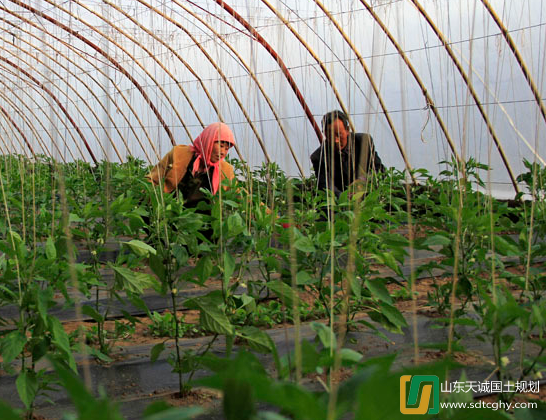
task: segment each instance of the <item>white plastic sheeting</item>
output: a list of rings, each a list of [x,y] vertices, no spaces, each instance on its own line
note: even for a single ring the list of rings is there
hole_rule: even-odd
[[[513,179],[523,171],[523,158],[544,164],[546,158],[544,102],[545,84],[546,2],[539,0],[504,1],[500,0],[375,0],[170,0],[70,0],[0,1],[0,153],[42,153],[64,160],[124,160],[129,154],[154,162],[175,143],[188,143],[209,123],[222,119],[234,129],[242,157],[255,167],[268,158],[293,175],[310,174],[309,155],[320,143],[316,130],[322,114],[333,109],[347,109],[356,130],[372,133],[379,153],[386,166],[426,168],[436,175],[443,168],[438,162],[451,159],[454,150],[461,160],[472,157],[491,166],[492,190],[498,195],[514,195]]]

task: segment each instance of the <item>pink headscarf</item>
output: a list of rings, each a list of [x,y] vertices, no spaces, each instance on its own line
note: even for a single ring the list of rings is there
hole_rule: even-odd
[[[216,194],[220,184],[220,172],[219,167],[221,160],[219,160],[215,163],[212,163],[210,159],[214,142],[219,141],[223,141],[228,142],[233,145],[235,144],[234,136],[230,128],[226,124],[219,122],[208,125],[197,138],[193,141],[192,151],[195,153],[196,157],[192,170],[192,174],[199,172],[204,172],[212,167],[213,169],[212,182],[213,194]]]

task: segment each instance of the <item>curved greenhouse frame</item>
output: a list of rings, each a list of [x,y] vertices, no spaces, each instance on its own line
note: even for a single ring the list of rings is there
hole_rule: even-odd
[[[518,7],[506,1],[465,1],[456,5],[435,1],[358,1],[340,2],[242,1],[125,2],[121,1],[7,1],[1,6],[2,16],[2,136],[4,153],[43,154],[62,160],[122,161],[131,155],[155,163],[173,144],[188,143],[206,125],[219,119],[234,127],[241,157],[255,167],[263,161],[277,161],[290,174],[309,175],[308,155],[322,139],[319,118],[333,108],[349,113],[353,129],[372,133],[379,152],[388,166],[438,170],[440,161],[473,157],[493,168],[492,181],[499,194],[511,195],[517,188],[516,176],[523,171],[522,159],[544,163],[544,141],[540,141],[546,119],[544,93],[544,12],[539,1],[525,1]]]

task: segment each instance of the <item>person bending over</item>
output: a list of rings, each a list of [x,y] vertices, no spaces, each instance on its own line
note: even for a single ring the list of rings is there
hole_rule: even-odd
[[[196,207],[199,202],[205,200],[205,194],[199,190],[203,188],[216,194],[222,181],[226,179],[234,179],[234,168],[224,160],[229,150],[235,143],[234,136],[230,128],[224,123],[218,122],[207,126],[199,136],[194,140],[193,145],[177,145],[154,167],[147,177],[154,185],[159,185],[163,180],[164,192],[169,193],[181,193],[186,207]]]
[[[355,133],[351,132],[348,118],[346,114],[337,110],[325,114],[322,119],[322,128],[326,139],[319,148],[314,151],[310,157],[318,183],[318,187],[324,190],[331,189],[337,197],[350,185],[358,180],[366,182],[368,174],[385,170],[376,152],[371,135],[366,133]]]

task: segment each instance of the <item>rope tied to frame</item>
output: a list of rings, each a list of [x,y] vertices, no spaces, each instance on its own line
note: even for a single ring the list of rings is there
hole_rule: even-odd
[[[426,105],[422,108],[422,110],[427,111],[426,118],[426,119],[422,127],[420,134],[420,138],[422,142],[426,144],[427,142],[423,134],[425,130],[429,123],[431,116],[430,117],[431,109],[431,105],[432,105],[428,99]]]

